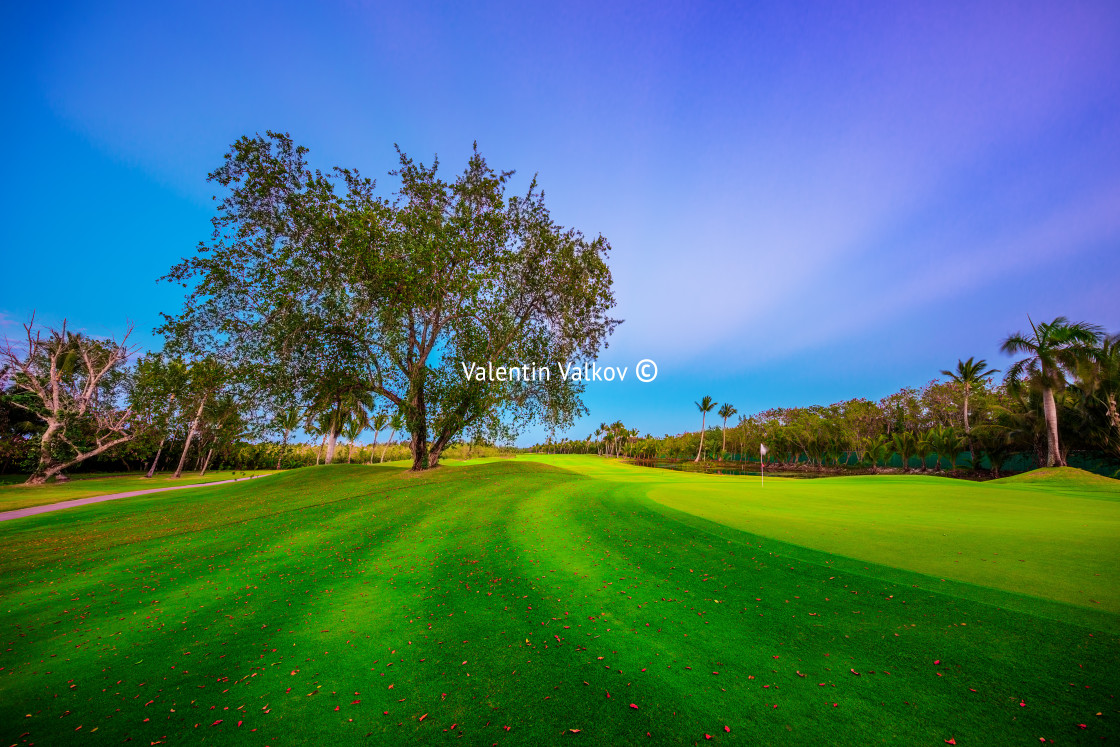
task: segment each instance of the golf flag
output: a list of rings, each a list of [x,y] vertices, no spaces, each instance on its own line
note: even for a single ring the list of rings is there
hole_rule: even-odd
[[[764,444],[760,442],[760,465],[761,469],[760,484],[764,486],[764,477],[765,463],[763,458],[767,453],[767,448]]]
[[[760,443],[760,456],[765,456],[768,452],[767,448],[764,444]]]

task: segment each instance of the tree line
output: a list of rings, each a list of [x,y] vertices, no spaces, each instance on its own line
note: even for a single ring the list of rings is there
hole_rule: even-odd
[[[877,401],[858,398],[827,405],[769,409],[727,422],[739,412],[733,405],[706,396],[694,403],[701,418],[701,430],[662,437],[642,436],[619,421],[610,426],[604,424],[584,439],[563,439],[534,446],[537,451],[700,461],[763,460],[776,466],[824,469],[860,466],[875,471],[896,462],[906,470],[915,464],[921,470],[987,469],[994,477],[1015,456],[1037,466],[1065,466],[1072,451],[1120,468],[1120,335],[1106,333],[1101,326],[1059,318],[1041,324],[1029,320],[1029,331],[1012,333],[1002,342],[1002,351],[1017,358],[1002,372],[975,358],[964,359],[921,388],[907,387]],[[714,411],[718,421],[710,428],[708,418]]]
[[[67,329],[27,327],[24,340],[7,341],[0,355],[0,398],[6,426],[0,458],[10,463],[21,449],[35,451],[31,482],[58,479],[89,461],[151,452],[151,472],[174,445],[177,474],[195,457],[201,469],[244,440],[279,435],[279,465],[291,433],[301,431],[321,440],[321,461],[332,464],[341,442],[351,444],[365,432],[403,434],[414,470],[430,469],[455,444],[506,443],[531,422],[564,428],[585,412],[582,383],[564,378],[481,381],[462,376],[460,363],[514,360],[545,366],[594,360],[616,326],[608,240],[554,222],[535,177],[521,194],[510,192],[512,171],[494,171],[475,147],[459,175],[445,180],[436,161],[426,166],[399,150],[394,192],[380,193],[375,181],[350,168],[312,169],[307,150],[284,132],[238,138],[208,179],[220,190],[210,236],[162,278],[185,289],[182,309],[162,316],[163,349],[138,358],[126,340],[94,339]]]

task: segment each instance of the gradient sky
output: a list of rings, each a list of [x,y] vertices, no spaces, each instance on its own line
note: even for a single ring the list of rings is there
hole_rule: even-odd
[[[904,385],[921,385],[964,356],[981,356],[1003,369],[999,340],[1035,320],[1062,315],[1120,327],[1120,3],[753,3],[749,8],[705,3],[333,3],[190,3],[4,4],[4,140],[8,145],[2,193],[0,330],[12,335],[35,309],[42,321],[68,320],[93,334],[118,334],[132,319],[137,343],[152,347],[160,311],[177,311],[182,294],[155,279],[208,235],[213,191],[204,179],[238,135],[284,129],[310,148],[313,166],[354,166],[390,187],[395,143],[425,162],[437,153],[450,175],[463,165],[473,140],[496,168],[518,169],[518,187],[537,172],[557,221],[609,239],[622,324],[600,362],[628,366],[647,356],[660,364],[657,382],[591,385],[585,398],[592,412],[572,435],[584,436],[602,419],[660,434],[698,427],[694,401],[707,393],[746,412],[862,396],[876,399]]]

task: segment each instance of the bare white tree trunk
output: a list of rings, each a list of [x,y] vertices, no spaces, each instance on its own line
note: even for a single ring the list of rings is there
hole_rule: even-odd
[[[153,478],[162,452],[162,449],[165,443],[167,437],[165,435],[161,440],[155,456],[148,471],[145,476],[147,478]]]
[[[196,434],[203,410],[203,409],[209,394],[205,394],[201,399],[195,417],[191,423],[181,457],[174,475],[175,478],[180,478],[185,465],[189,449]]]
[[[207,470],[213,451],[213,447],[210,448],[202,464],[200,473],[200,477],[204,476]]]
[[[99,388],[104,378],[112,369],[126,361],[133,351],[126,344],[132,329],[131,324],[119,345],[113,341],[101,342],[67,332],[65,319],[60,330],[51,329],[45,339],[40,331],[34,331],[34,317],[25,327],[27,350],[18,350],[8,341],[0,349],[0,359],[4,368],[22,375],[13,379],[15,388],[33,395],[38,401],[38,406],[27,405],[15,397],[11,403],[46,421],[47,427],[40,438],[40,459],[37,468],[27,480],[27,484],[41,484],[52,477],[65,481],[63,471],[136,437],[144,426],[132,423],[132,410],[117,411],[110,402],[100,401]],[[85,453],[66,438],[67,423],[75,419],[91,424],[95,448]],[[74,356],[76,377],[63,377],[59,369],[60,360]],[[64,463],[59,462],[54,446],[59,440],[75,454]]]

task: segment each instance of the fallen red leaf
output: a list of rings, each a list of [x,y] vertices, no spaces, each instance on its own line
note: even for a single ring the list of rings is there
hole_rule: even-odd
[[[631,703],[629,707],[636,710],[639,708],[636,704]]]
[[[956,745],[955,738],[949,738],[951,739],[942,740],[946,743],[952,745]]]
[[[426,713],[420,717],[419,720],[420,721],[422,722],[427,716],[428,714]]]
[[[731,733],[730,732],[730,727],[725,725],[724,728],[725,732]]]

